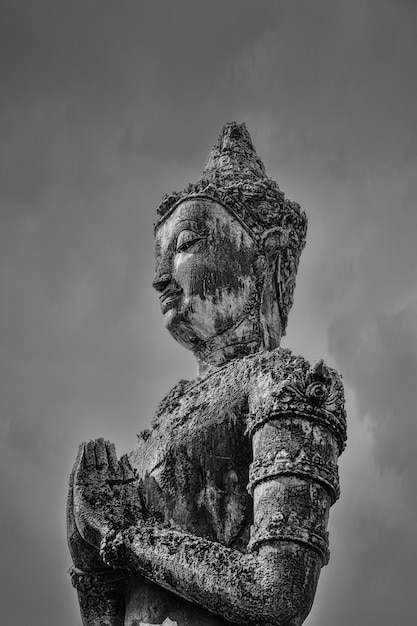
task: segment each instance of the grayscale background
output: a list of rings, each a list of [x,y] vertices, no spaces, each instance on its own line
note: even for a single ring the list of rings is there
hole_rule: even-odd
[[[197,179],[223,122],[245,121],[269,173],[291,199],[299,201],[309,216],[309,233],[300,266],[294,306],[283,345],[311,360],[321,357],[343,373],[347,395],[349,442],[340,464],[342,497],[330,512],[331,563],[323,570],[308,626],[391,626],[416,622],[417,500],[417,193],[417,3],[413,0],[252,0],[148,0],[0,0],[0,404],[0,624],[7,626],[80,626],[75,593],[65,572],[70,564],[65,535],[65,503],[68,477],[80,441],[103,436],[114,441],[120,453],[133,448],[137,432],[149,424],[158,401],[180,379],[195,376],[193,358],[167,335],[151,285],[153,270],[153,220],[161,196]]]

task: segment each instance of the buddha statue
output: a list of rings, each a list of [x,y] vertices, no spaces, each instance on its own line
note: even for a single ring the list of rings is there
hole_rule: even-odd
[[[300,626],[311,609],[320,572],[329,559],[327,526],[330,507],[339,496],[337,461],[347,441],[343,388],[339,375],[320,360],[311,366],[305,359],[280,347],[292,303],[299,258],[305,243],[307,219],[297,203],[287,200],[275,181],[268,178],[244,124],[226,123],[209,157],[201,179],[183,191],[162,198],[155,227],[156,274],[153,284],[158,293],[165,327],[176,340],[195,355],[199,371],[194,381],[181,380],[163,399],[149,429],[141,433],[134,451],[118,459],[113,444],[100,438],[81,445],[71,477],[67,513],[69,546],[73,561],[71,577],[77,593],[84,625],[141,626],[152,624],[181,626],[241,624]]]

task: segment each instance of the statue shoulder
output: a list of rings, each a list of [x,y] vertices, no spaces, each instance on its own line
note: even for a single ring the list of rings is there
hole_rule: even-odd
[[[318,360],[312,365],[301,356],[295,355],[288,349],[278,348],[272,351],[263,353],[256,365],[249,400],[249,420],[248,429],[251,434],[266,422],[284,417],[301,416],[319,422],[333,431],[337,439],[340,453],[344,448],[346,440],[346,419],[344,390],[340,374],[334,369],[326,365],[322,359]]]

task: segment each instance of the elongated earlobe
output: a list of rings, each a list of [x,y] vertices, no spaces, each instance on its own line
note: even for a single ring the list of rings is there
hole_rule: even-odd
[[[265,349],[271,350],[279,346],[283,332],[283,328],[280,311],[280,298],[281,294],[279,293],[281,256],[283,250],[288,246],[288,231],[280,227],[275,227],[264,233],[260,242],[265,261],[264,278],[261,295],[260,314],[260,321],[263,334],[263,341]]]

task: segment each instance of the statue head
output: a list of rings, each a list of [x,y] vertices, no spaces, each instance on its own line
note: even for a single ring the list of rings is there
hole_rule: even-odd
[[[239,343],[243,352],[262,348],[271,349],[278,346],[286,328],[288,313],[292,303],[299,258],[305,243],[307,220],[299,205],[286,199],[276,183],[266,176],[264,165],[257,155],[245,124],[230,123],[224,126],[217,142],[210,154],[201,179],[183,191],[164,197],[158,209],[159,218],[155,226],[156,246],[156,275],[153,286],[160,292],[161,307],[166,327],[176,340],[200,356],[212,343],[226,337],[230,345]]]

